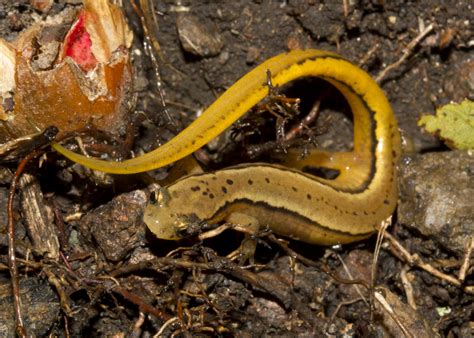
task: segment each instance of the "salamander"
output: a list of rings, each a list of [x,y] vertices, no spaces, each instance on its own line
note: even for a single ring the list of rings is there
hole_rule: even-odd
[[[335,53],[310,49],[293,51],[270,58],[245,75],[220,96],[202,115],[170,141],[151,152],[123,162],[110,162],[86,157],[72,152],[55,143],[53,147],[68,158],[90,168],[116,174],[128,174],[147,171],[161,167],[183,158],[205,145],[268,95],[269,91],[267,77],[269,71],[273,86],[280,86],[302,77],[318,77],[328,82],[343,94],[352,111],[354,133],[353,150],[344,152],[313,151],[305,158],[299,161],[297,152],[290,153],[283,165],[260,163],[244,164],[212,172],[188,176],[160,189],[156,200],[148,205],[143,219],[151,231],[160,238],[179,239],[190,224],[198,222],[216,223],[224,220],[250,225],[266,225],[275,233],[309,243],[328,245],[356,241],[370,236],[375,230],[377,225],[393,213],[397,202],[396,163],[401,151],[400,136],[396,120],[385,94],[372,78],[364,71]],[[340,171],[336,179],[326,179],[306,173],[303,169],[308,166],[332,168]]]

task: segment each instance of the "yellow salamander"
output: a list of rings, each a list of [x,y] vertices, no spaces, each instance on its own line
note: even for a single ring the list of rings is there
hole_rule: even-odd
[[[260,163],[241,165],[214,172],[188,176],[160,189],[157,200],[147,206],[144,217],[145,223],[159,238],[179,239],[184,229],[192,223],[203,221],[213,223],[225,220],[237,223],[266,225],[276,233],[309,243],[330,245],[355,241],[369,236],[378,224],[393,213],[397,199],[396,174],[396,163],[400,153],[400,137],[396,121],[390,106],[383,92],[366,72],[334,53],[315,50],[288,52],[269,59],[241,78],[223,94],[194,122],[166,144],[147,154],[121,162],[109,162],[85,157],[72,152],[56,144],[52,144],[56,150],[72,160],[90,168],[111,173],[128,174],[152,170],[174,162],[196,151],[222,132],[268,94],[267,71],[271,73],[271,81],[274,86],[280,86],[302,77],[318,77],[332,84],[344,95],[352,110],[354,129],[354,143],[352,151],[335,153],[315,151],[299,162],[295,151],[286,160],[294,169],[284,166]],[[307,166],[332,168],[340,171],[339,177],[331,181],[299,171]]]

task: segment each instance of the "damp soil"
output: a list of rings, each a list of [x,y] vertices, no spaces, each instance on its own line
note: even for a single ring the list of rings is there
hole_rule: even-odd
[[[378,257],[375,284],[395,310],[395,321],[381,305],[370,307],[369,285],[376,239],[333,248],[317,247],[293,241],[279,243],[267,234],[258,235],[256,255],[248,262],[231,261],[225,257],[239,246],[243,235],[231,230],[202,242],[193,238],[177,243],[156,240],[141,220],[154,179],[166,177],[169,167],[146,175],[120,176],[99,175],[71,164],[51,153],[39,168],[36,161],[27,168],[40,192],[40,208],[46,208],[62,239],[61,258],[53,259],[33,252],[20,202],[14,204],[19,257],[31,263],[20,263],[22,304],[28,330],[36,335],[79,336],[177,336],[402,336],[469,337],[473,332],[473,292],[473,264],[467,269],[466,276],[457,286],[441,276],[433,275],[412,261],[409,265],[392,245],[384,245]],[[474,210],[465,193],[460,221],[466,230],[456,237],[457,248],[449,247],[450,224],[447,220],[439,233],[418,231],[415,223],[424,218],[415,212],[429,214],[430,199],[423,201],[415,179],[426,182],[430,169],[413,169],[413,163],[423,162],[422,155],[450,152],[436,137],[423,132],[417,125],[418,118],[449,102],[458,102],[474,96],[473,23],[473,1],[325,1],[309,0],[287,1],[154,1],[158,25],[156,39],[161,47],[158,60],[160,81],[143,47],[143,29],[129,2],[125,1],[125,10],[135,37],[132,53],[134,59],[136,104],[131,120],[136,122],[135,153],[154,149],[199,116],[201,112],[240,77],[267,58],[292,49],[316,48],[338,53],[377,77],[409,51],[409,57],[384,75],[380,83],[391,104],[408,147],[400,166],[411,168],[401,179],[403,208],[409,215],[395,216],[388,232],[410,252],[436,269],[456,279],[466,259],[467,244],[472,234]],[[234,129],[213,141],[198,157],[206,168],[217,169],[238,163],[257,161],[279,161],[286,148],[274,143],[279,120],[274,114],[259,111],[243,118]],[[320,116],[301,142],[332,150],[351,148],[351,122],[349,109],[341,96],[325,82],[305,79],[279,91],[287,96],[302,98],[301,117],[305,115],[315,101],[321,100]],[[78,5],[79,1],[57,1],[46,14],[33,9],[29,1],[0,1],[0,37],[10,41],[37,20]],[[0,312],[2,335],[13,336],[14,323],[7,267],[7,235],[0,224]],[[458,156],[454,170],[448,157],[444,175],[462,175],[463,186],[454,187],[456,180],[450,180],[449,192],[472,188],[474,166],[466,152]],[[8,164],[0,173],[0,223],[6,224],[6,197],[14,164]],[[432,30],[412,48],[411,43],[431,24]],[[458,213],[449,194],[450,213]],[[289,118],[288,125],[297,124],[298,116]],[[165,110],[157,89],[161,88],[166,106]],[[436,186],[442,186],[442,171],[438,175]]]

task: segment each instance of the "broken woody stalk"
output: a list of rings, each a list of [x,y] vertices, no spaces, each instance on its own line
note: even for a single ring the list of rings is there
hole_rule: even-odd
[[[87,125],[114,134],[126,123],[127,104],[129,100],[132,81],[132,70],[128,48],[131,46],[133,36],[128,27],[121,9],[107,0],[84,0],[82,8],[78,10],[69,8],[60,13],[34,25],[21,33],[14,41],[10,42],[0,39],[0,144],[25,135],[35,133],[52,124],[59,128],[61,136],[69,132],[82,129]]]

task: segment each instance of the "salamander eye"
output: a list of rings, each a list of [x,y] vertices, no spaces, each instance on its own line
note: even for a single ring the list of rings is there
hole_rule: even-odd
[[[160,188],[152,190],[152,191],[149,198],[150,202],[150,204],[155,205],[159,205],[157,206],[163,207],[167,206],[168,203],[170,199],[168,190],[165,188]]]
[[[157,204],[158,200],[158,197],[159,191],[154,191],[152,192],[151,193],[149,199],[150,204],[154,205]]]

